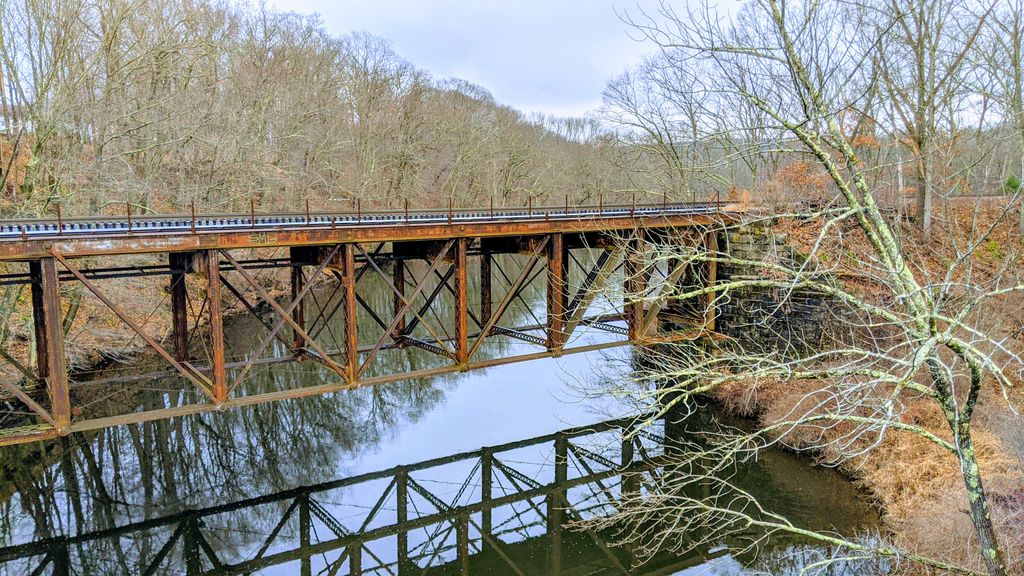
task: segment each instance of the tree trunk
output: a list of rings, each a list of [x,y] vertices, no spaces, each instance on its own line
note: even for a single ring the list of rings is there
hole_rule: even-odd
[[[991,518],[989,507],[981,476],[969,427],[961,426],[955,438],[963,477],[970,505],[970,515],[988,573],[993,576],[1005,576],[1007,572],[1002,554]]]
[[[932,192],[930,168],[930,163],[926,153],[920,151],[921,156],[918,161],[918,171],[916,187],[916,200],[915,219],[922,228],[926,237],[930,236],[932,221]]]
[[[1021,139],[1020,178],[1017,189],[1013,192],[1017,197],[1017,201],[1019,204],[1019,233],[1024,234],[1024,136],[1023,134]]]

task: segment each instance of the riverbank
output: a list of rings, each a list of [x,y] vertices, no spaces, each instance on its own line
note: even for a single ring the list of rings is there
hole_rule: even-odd
[[[865,488],[883,511],[883,518],[897,544],[907,550],[983,569],[968,511],[968,500],[956,459],[945,450],[919,436],[889,429],[883,436],[872,434],[858,440],[854,448],[871,448],[852,458],[834,451],[828,441],[840,438],[848,430],[830,427],[823,438],[821,428],[809,426],[787,435],[783,441],[789,448],[800,451],[811,450],[815,458],[834,465]],[[985,383],[974,419],[973,434],[982,474],[1011,573],[1024,573],[1024,427],[1012,407],[1024,401],[1019,370],[1009,374],[1015,385],[1004,397],[999,387]],[[917,274],[941,283],[973,230],[992,230],[965,268],[979,286],[1000,274],[1016,280],[1024,275],[1024,253],[1014,214],[1006,215],[1000,198],[980,207],[950,204],[938,211],[935,232],[927,239],[909,222],[901,229],[910,262],[919,267]],[[756,419],[764,425],[780,422],[813,407],[822,383],[805,381],[773,382],[721,386],[713,396],[735,415]],[[835,274],[849,290],[868,300],[886,306],[873,283],[854,272],[871,259],[871,250],[852,227],[839,250],[823,252]],[[1012,293],[984,313],[980,328],[1003,340],[1007,349],[1016,352],[1024,348],[1024,301]],[[917,426],[946,439],[951,439],[949,428],[934,400],[904,391],[897,397],[903,408],[901,423]],[[788,220],[777,222],[773,231],[802,253],[810,253],[825,220]]]

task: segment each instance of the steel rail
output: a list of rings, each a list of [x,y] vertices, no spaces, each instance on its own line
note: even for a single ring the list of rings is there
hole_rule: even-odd
[[[265,214],[214,214],[194,217],[175,215],[125,218],[111,217],[20,219],[0,220],[0,241],[19,241],[63,237],[85,237],[106,235],[215,232],[251,230],[255,231],[405,224],[423,224],[510,221],[565,220],[659,215],[666,214],[707,214],[721,212],[721,202],[698,202],[649,205],[580,206],[575,208],[553,207],[535,207],[531,209],[513,209],[505,208],[493,211],[482,209],[395,211],[379,211],[363,213],[341,212]]]

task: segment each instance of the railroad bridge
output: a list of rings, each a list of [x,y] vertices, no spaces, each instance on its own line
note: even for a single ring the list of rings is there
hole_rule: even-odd
[[[0,222],[0,261],[16,263],[0,283],[30,285],[35,347],[31,359],[0,348],[12,378],[1,378],[3,400],[23,416],[0,426],[0,445],[40,440],[112,426],[204,412],[611,347],[696,337],[714,329],[713,294],[709,293],[703,310],[674,311],[691,316],[686,332],[661,333],[659,320],[669,312],[668,296],[683,286],[715,283],[714,263],[695,266],[649,256],[660,247],[679,242],[717,251],[714,225],[732,216],[719,202],[658,205],[351,213],[259,214],[108,219],[65,219]],[[68,373],[61,284],[76,283],[152,350],[163,365],[157,372],[86,379]],[[182,394],[164,394],[157,407],[100,412],[81,405],[84,391],[171,376],[182,382]],[[109,281],[164,276],[173,327],[169,338],[158,337],[136,309],[136,303],[110,292]],[[256,374],[282,362],[315,362],[325,372],[321,383],[311,386],[247,389],[245,383]],[[225,349],[226,301],[255,315],[264,330],[251,350]],[[425,367],[382,373],[378,360],[391,349],[421,349],[437,360]],[[260,275],[276,269],[289,270],[291,291],[283,298],[270,293]],[[523,342],[536,350],[484,358],[480,350],[496,340]],[[534,321],[525,324],[509,322],[514,305],[526,310]],[[607,335],[596,342],[580,342],[581,326]],[[543,309],[534,314],[528,291],[543,292]],[[617,309],[592,312],[598,299],[618,302]]]

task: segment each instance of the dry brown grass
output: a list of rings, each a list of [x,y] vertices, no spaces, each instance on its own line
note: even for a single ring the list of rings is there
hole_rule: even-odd
[[[894,540],[902,546],[919,553],[982,568],[967,508],[968,502],[957,460],[942,448],[916,435],[890,431],[876,448],[863,457],[844,461],[840,468],[866,488],[879,505]],[[963,246],[973,230],[995,228],[971,261],[971,280],[983,283],[1001,273],[1018,281],[1024,276],[1024,252],[1015,214],[1004,214],[1005,199],[941,201],[936,211],[935,232],[926,240],[910,222],[899,222],[909,259],[921,277],[940,279],[956,255],[956,245]],[[973,431],[979,461],[1012,574],[1024,574],[1024,437],[1022,417],[1011,412],[1002,396],[990,385],[981,398]],[[817,400],[814,382],[766,382],[755,385],[731,384],[717,389],[716,397],[731,413],[757,418],[765,425],[805,413]],[[845,234],[842,246],[829,246],[837,275],[849,288],[861,294],[879,296],[878,283],[858,271],[872,252],[857,233]],[[1024,299],[1014,294],[991,304],[974,319],[984,331],[1006,338],[1009,345],[1024,350]],[[932,400],[907,395],[902,399],[908,407],[901,418],[947,439],[951,437],[943,415]],[[785,234],[788,243],[807,253],[817,238],[821,221],[784,221],[777,224],[775,232]],[[823,436],[819,429],[795,430],[784,439],[795,448],[817,447],[847,431],[837,426]],[[1012,401],[1024,401],[1024,382],[1010,391]],[[826,448],[818,452],[823,459],[833,461],[839,456]],[[954,278],[964,279],[965,271]]]

